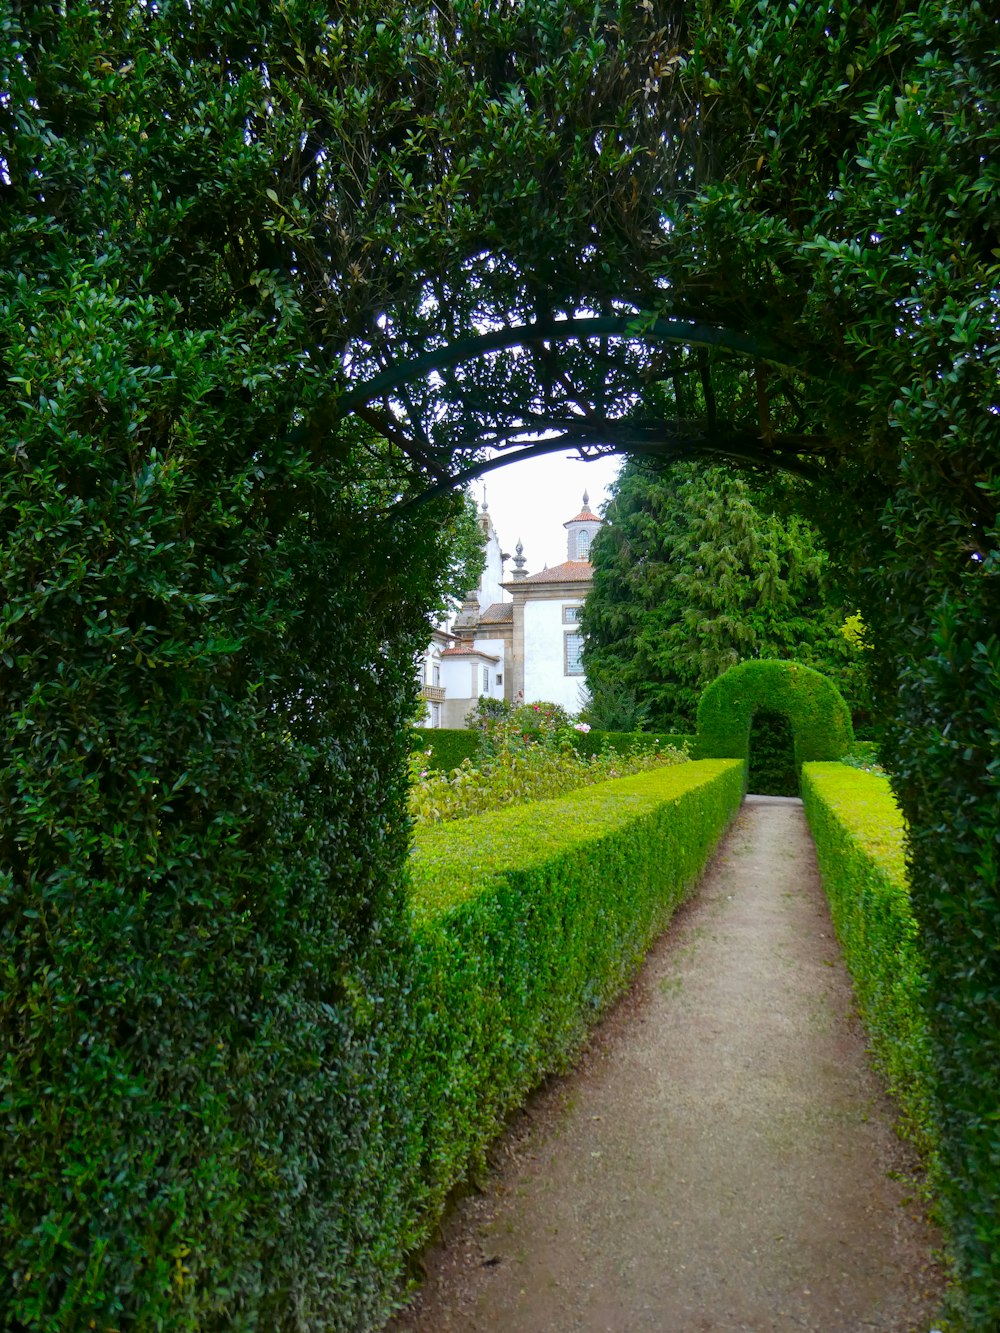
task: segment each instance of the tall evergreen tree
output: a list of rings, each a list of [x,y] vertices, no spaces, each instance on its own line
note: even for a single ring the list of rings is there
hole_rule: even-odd
[[[845,613],[829,586],[826,553],[813,527],[799,516],[779,517],[766,493],[747,479],[723,469],[681,463],[666,473],[654,473],[633,461],[622,469],[608,513],[609,524],[593,544],[594,586],[584,611],[585,662],[589,683],[619,681],[647,706],[653,725],[676,730],[693,727],[698,697],[708,683],[731,666],[749,658],[774,657],[799,660],[830,675],[858,707],[863,699],[858,650],[841,633]]]

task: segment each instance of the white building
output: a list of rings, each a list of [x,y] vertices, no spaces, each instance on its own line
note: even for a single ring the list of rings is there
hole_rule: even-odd
[[[478,588],[468,594],[449,631],[436,631],[421,664],[422,694],[427,706],[424,726],[464,727],[466,716],[482,695],[518,702],[553,701],[574,713],[580,708],[580,686],[585,682],[581,657],[583,641],[579,626],[580,612],[592,581],[592,567],[588,559],[591,543],[603,521],[589,509],[589,497],[584,493],[582,511],[563,525],[567,532],[567,561],[529,576],[521,542],[517,544],[512,577],[503,578],[503,567],[509,557],[503,553],[485,502],[479,517],[485,541],[486,565]]]

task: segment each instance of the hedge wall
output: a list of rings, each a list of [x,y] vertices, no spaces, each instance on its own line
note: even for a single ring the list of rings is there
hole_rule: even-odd
[[[475,760],[479,746],[479,732],[474,729],[414,728],[412,734],[412,749],[425,751],[430,750],[428,768],[448,772],[457,767],[467,758]]]
[[[918,942],[918,929],[911,909],[904,854],[905,825],[886,777],[836,763],[808,763],[802,770],[802,791],[805,810],[816,845],[821,875],[835,926],[854,984],[855,997],[878,1064],[901,1106],[909,1128],[925,1155],[932,1158],[939,1140],[933,1104],[929,1028],[923,1004],[926,986],[926,964]]]
[[[563,1068],[602,1008],[625,986],[651,942],[695,880],[742,799],[742,771],[738,762],[710,761],[663,769],[578,790],[564,797],[420,831],[412,866],[412,905],[416,951],[416,1022],[397,1051],[398,1085],[413,1118],[412,1194],[416,1223],[409,1240],[427,1236],[450,1189],[481,1156],[507,1114],[548,1071]]]
[[[663,732],[621,732],[593,729],[586,733],[573,730],[572,739],[577,750],[587,756],[600,754],[604,749],[610,747],[622,754],[653,750],[661,746],[670,746],[680,750],[689,749],[694,739],[691,735]]]
[[[478,752],[479,733],[476,729],[414,728],[412,732],[413,749],[431,750],[428,766],[448,773],[466,758],[475,760]],[[592,729],[587,733],[571,730],[571,740],[578,751],[586,756],[599,754],[609,746],[624,754],[642,750],[651,750],[661,746],[671,746],[682,750],[692,744],[694,737],[678,734],[617,732]]]
[[[853,742],[850,713],[841,695],[826,677],[807,666],[778,659],[743,662],[719,676],[703,693],[698,706],[698,731],[694,752],[696,758],[728,756],[748,759],[750,726],[757,713],[781,714],[787,716],[792,728],[796,769],[807,761],[838,760]]]

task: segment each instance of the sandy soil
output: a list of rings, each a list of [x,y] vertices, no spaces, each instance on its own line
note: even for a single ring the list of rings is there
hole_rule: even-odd
[[[800,802],[782,798],[749,797],[699,889],[651,954],[633,990],[601,1024],[575,1073],[545,1086],[494,1152],[495,1171],[480,1193],[459,1201],[443,1229],[442,1243],[425,1256],[426,1284],[389,1327],[392,1333],[574,1333],[718,1330],[921,1331],[934,1328],[944,1282],[932,1255],[939,1239],[925,1221],[912,1179],[913,1159],[893,1131],[895,1116],[869,1067],[846,976],[828,915]]]

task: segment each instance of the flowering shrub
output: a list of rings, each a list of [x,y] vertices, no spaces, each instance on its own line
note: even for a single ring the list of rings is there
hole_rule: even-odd
[[[411,759],[410,811],[417,826],[470,816],[507,805],[556,796],[578,787],[686,761],[687,756],[671,746],[660,746],[639,754],[622,755],[610,747],[593,756],[582,755],[572,743],[572,729],[563,710],[554,705],[530,704],[511,710],[507,715],[482,719],[478,762],[467,759],[446,775],[428,768],[428,754],[419,751]]]

